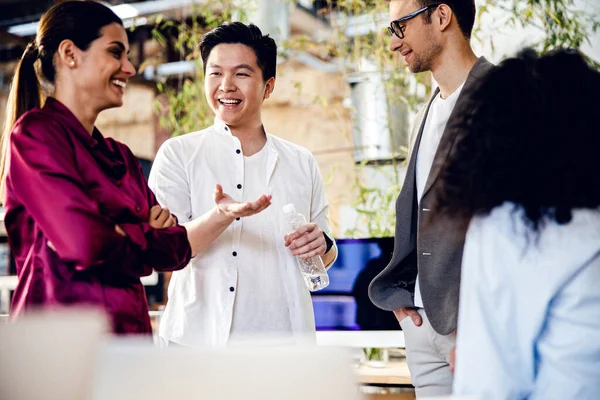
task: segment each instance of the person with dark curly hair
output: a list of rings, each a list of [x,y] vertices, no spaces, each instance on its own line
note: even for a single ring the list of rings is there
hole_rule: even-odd
[[[458,141],[441,176],[441,184],[437,193],[437,215],[468,225],[463,256],[457,340],[454,391],[460,395],[474,395],[486,399],[597,399],[600,394],[600,238],[600,138],[597,125],[598,95],[600,91],[600,73],[590,67],[578,52],[563,49],[540,57],[533,50],[526,50],[514,58],[506,60],[486,77],[460,121],[464,134]]]

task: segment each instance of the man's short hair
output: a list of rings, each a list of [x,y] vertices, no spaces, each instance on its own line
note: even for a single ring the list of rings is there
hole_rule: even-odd
[[[470,39],[475,20],[476,8],[474,0],[448,0],[444,1],[428,0],[416,0],[416,3],[421,7],[428,6],[434,4],[445,4],[450,7],[453,13],[456,17],[457,21],[462,32],[465,37]],[[425,12],[424,18],[426,23],[430,23],[432,13],[436,9],[432,8]]]
[[[216,45],[223,44],[242,44],[247,46],[253,50],[257,58],[257,63],[262,71],[263,78],[265,82],[269,79],[276,77],[277,46],[274,40],[268,35],[263,35],[260,29],[256,26],[252,24],[246,25],[240,22],[229,22],[215,28],[204,35],[199,45],[202,59],[204,72],[206,72],[207,61],[211,52]]]

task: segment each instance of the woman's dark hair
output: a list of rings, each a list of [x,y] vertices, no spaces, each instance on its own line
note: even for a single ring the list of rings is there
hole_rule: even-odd
[[[511,202],[524,211],[524,219],[533,231],[538,231],[545,221],[555,221],[560,224],[570,223],[575,208],[597,208],[600,204],[600,138],[597,120],[600,89],[600,73],[592,68],[579,53],[573,50],[559,50],[540,57],[532,50],[524,50],[516,57],[505,60],[484,78],[481,85],[471,98],[469,110],[463,113],[459,127],[464,134],[458,140],[441,175],[441,184],[437,194],[436,212],[467,221],[475,215],[484,215],[505,202]]]
[[[113,23],[123,24],[120,18],[109,8],[99,3],[92,1],[66,1],[51,7],[41,18],[35,39],[28,44],[22,57],[17,66],[12,82],[8,100],[6,118],[2,141],[2,159],[0,167],[0,176],[2,180],[0,187],[0,201],[4,201],[6,165],[8,154],[9,135],[15,122],[27,111],[41,106],[43,99],[40,82],[40,77],[53,85],[56,73],[54,62],[54,56],[61,42],[65,40],[71,40],[81,50],[87,50],[91,43],[100,37],[102,28]]]
[[[260,29],[256,26],[252,24],[246,25],[240,22],[225,23],[210,31],[204,35],[199,45],[203,62],[203,68],[206,73],[207,60],[213,48],[220,44],[242,44],[247,46],[255,52],[257,59],[257,64],[261,69],[264,81],[276,77],[277,46],[274,40],[268,35],[263,35]]]

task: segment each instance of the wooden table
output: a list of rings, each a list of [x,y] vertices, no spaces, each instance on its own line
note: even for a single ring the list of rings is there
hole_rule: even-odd
[[[406,361],[393,361],[391,362],[387,362],[385,367],[382,368],[370,366],[367,364],[361,364],[355,369],[360,383],[364,385],[388,387],[412,387],[410,373]]]

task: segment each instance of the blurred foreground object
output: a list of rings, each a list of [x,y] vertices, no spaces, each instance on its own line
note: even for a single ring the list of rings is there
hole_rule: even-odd
[[[61,309],[54,311],[34,312],[21,316],[17,322],[0,325],[0,391],[0,399],[21,400],[83,400],[89,392],[95,365],[109,330],[108,319],[101,312],[90,309]]]

